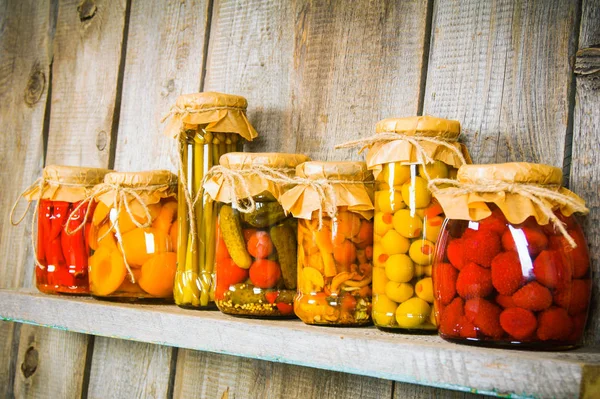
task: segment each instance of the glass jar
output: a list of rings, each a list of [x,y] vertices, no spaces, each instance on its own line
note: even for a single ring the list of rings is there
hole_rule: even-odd
[[[177,250],[177,270],[174,291],[175,304],[187,308],[214,308],[214,294],[215,230],[217,213],[216,204],[208,198],[202,190],[202,183],[205,175],[212,166],[219,164],[219,158],[224,154],[242,150],[243,142],[252,140],[258,135],[246,118],[247,101],[244,97],[212,92],[181,95],[171,112],[173,117],[165,133],[179,140],[179,154],[181,163],[178,193],[179,246]],[[193,206],[191,221],[189,206]]]
[[[532,214],[519,223],[512,223],[508,220],[530,208],[522,202],[516,203],[514,199],[499,200],[501,208],[492,202],[485,204],[492,214],[477,221],[450,219],[445,223],[440,235],[433,269],[435,298],[440,336],[448,341],[493,346],[539,349],[567,349],[577,346],[582,336],[587,317],[591,291],[591,276],[589,254],[583,231],[570,210],[565,217],[561,210],[554,209],[554,214],[566,228],[566,232],[574,241],[576,248],[572,247],[567,238],[553,223],[541,223]],[[561,169],[555,168],[546,174],[557,183],[561,181]],[[482,205],[473,203],[480,209]]]
[[[388,331],[421,332],[435,332],[437,328],[433,306],[432,265],[435,247],[444,219],[441,207],[434,198],[428,187],[429,179],[456,178],[457,166],[469,159],[466,149],[456,142],[460,133],[460,124],[456,121],[426,116],[418,117],[384,119],[377,124],[375,139],[381,134],[389,134],[394,140],[373,146],[367,155],[367,163],[376,175],[373,260],[373,321],[378,328]],[[423,154],[428,154],[429,162]]]
[[[89,242],[93,252],[89,260],[89,277],[90,291],[93,296],[128,301],[144,299],[156,299],[172,301],[173,295],[173,285],[176,269],[176,252],[178,236],[177,201],[175,194],[177,177],[168,171],[153,171],[149,172],[123,173],[117,172],[108,174],[105,178],[107,189],[99,195],[97,205],[92,215]]]
[[[297,285],[297,223],[291,214],[287,216],[278,200],[287,187],[280,180],[286,177],[291,180],[295,166],[308,160],[307,156],[296,154],[261,153],[231,153],[220,158],[221,166],[205,185],[206,191],[218,201],[218,216],[215,257],[216,281],[215,300],[219,310],[227,314],[252,317],[294,317],[293,302]],[[232,184],[227,177],[234,179]],[[246,187],[248,191],[244,191],[241,187]]]
[[[371,295],[373,244],[372,200],[373,196],[372,175],[363,162],[306,162],[296,168],[297,185],[281,197],[284,208],[298,218],[298,292],[294,302],[294,312],[305,324],[340,326],[359,326],[371,323]]]
[[[90,224],[86,223],[85,216],[88,211],[93,212],[97,203],[93,201],[85,201],[94,186],[102,181],[108,170],[104,169],[51,165],[44,168],[42,177],[22,195],[29,201],[38,200],[37,211],[37,242],[34,246],[36,259],[35,280],[39,291],[50,294],[89,294],[88,273],[88,258],[90,254],[89,234]]]

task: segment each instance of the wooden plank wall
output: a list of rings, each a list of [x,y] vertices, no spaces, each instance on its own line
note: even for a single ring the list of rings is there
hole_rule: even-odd
[[[246,95],[250,103],[249,117],[261,135],[248,150],[301,152],[319,160],[360,159],[353,151],[333,151],[335,143],[372,133],[375,121],[384,117],[428,114],[461,120],[472,156],[476,162],[537,161],[563,167],[573,189],[585,197],[593,211],[586,223],[596,274],[600,263],[598,229],[600,218],[598,153],[600,136],[599,0],[568,1],[388,0],[357,1],[265,0],[56,0],[34,1],[0,0],[0,185],[5,188],[0,204],[8,210],[20,192],[38,176],[44,163],[81,164],[131,170],[173,168],[173,142],[163,137],[160,119],[179,94],[207,89]],[[265,397],[466,398],[474,395],[315,369],[76,334],[3,322],[0,326],[0,397],[224,397]],[[6,261],[0,269],[0,287],[31,286],[30,214],[19,227],[11,228],[2,214],[0,253]],[[590,344],[600,344],[600,322],[594,316],[585,340]],[[596,286],[595,315],[599,290]]]

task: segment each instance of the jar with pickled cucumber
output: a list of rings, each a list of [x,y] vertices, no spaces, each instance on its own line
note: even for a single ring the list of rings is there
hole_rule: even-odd
[[[93,200],[86,200],[96,184],[102,183],[104,176],[110,171],[106,169],[53,165],[44,167],[42,177],[21,195],[29,201],[38,200],[37,217],[37,241],[34,246],[36,287],[43,293],[56,294],[75,294],[80,295],[89,294],[88,271],[88,259],[95,244],[89,241],[91,225],[85,216],[94,212],[97,203]],[[23,213],[21,220],[25,217]]]
[[[289,186],[296,166],[308,160],[307,156],[296,154],[266,153],[230,153],[221,157],[220,167],[212,169],[204,186],[208,195],[217,202],[218,218],[216,230],[215,266],[216,274],[215,302],[222,313],[251,317],[294,317],[293,302],[297,285],[296,265],[297,261],[297,224],[292,215],[287,215],[279,202],[279,198]]]
[[[103,184],[95,188],[97,204],[91,216],[89,242],[93,252],[88,261],[90,292],[96,297],[127,301],[143,300],[164,301],[173,302],[173,285],[176,269],[177,230],[177,200],[176,195],[177,177],[169,171],[160,170],[145,172],[114,172],[106,175]]]
[[[469,165],[459,168],[456,185],[437,190],[436,194],[448,217],[441,233],[433,267],[434,281],[434,294],[441,337],[452,342],[490,346],[548,350],[570,349],[580,344],[589,311],[592,284],[588,248],[583,231],[575,217],[575,213],[587,213],[584,202],[572,192],[562,188],[562,169],[546,165],[520,163],[489,165]]]
[[[435,246],[444,221],[442,209],[433,196],[428,186],[429,179],[438,178],[452,178],[456,176],[456,168],[468,158],[466,151],[456,140],[461,132],[459,122],[426,116],[427,117],[396,118],[381,120],[376,127],[375,144],[371,146],[367,155],[367,164],[375,175],[375,199],[373,261],[373,321],[378,328],[392,331],[435,332],[437,328],[433,307],[434,300],[432,276],[432,265]],[[385,141],[376,142],[380,134],[387,136]]]
[[[178,227],[177,270],[174,291],[175,303],[181,307],[198,309],[215,307],[214,293],[215,230],[217,214],[216,204],[206,196],[202,188],[202,183],[206,174],[211,167],[219,164],[219,158],[224,154],[243,150],[243,142],[252,140],[258,135],[246,117],[247,100],[241,96],[212,92],[204,92],[179,96],[170,113],[171,118],[164,134],[178,139],[179,147]]]
[[[371,323],[371,289],[373,261],[373,175],[362,162],[306,162],[296,169],[297,185],[281,197],[284,208],[298,218],[298,293],[294,302],[294,312],[305,324],[340,326],[359,326]]]

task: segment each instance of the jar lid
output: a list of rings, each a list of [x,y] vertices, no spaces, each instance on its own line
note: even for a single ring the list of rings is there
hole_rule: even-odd
[[[138,188],[147,186],[162,185],[168,186],[177,184],[177,176],[168,170],[155,170],[153,171],[131,172],[112,172],[107,174],[104,179],[104,183]]]
[[[391,118],[383,119],[376,124],[376,133],[388,133],[393,132],[408,135],[417,135],[431,137],[438,137],[454,139],[460,135],[461,129],[460,122],[455,120],[451,120],[429,116],[411,116],[413,117]]]
[[[101,183],[107,173],[112,172],[108,169],[58,165],[49,165],[44,168],[42,175],[43,179],[52,181],[54,183],[80,184],[83,186],[92,186]]]
[[[560,168],[548,165],[522,162],[514,162],[510,163],[477,165],[464,165],[459,168],[457,176],[457,180],[462,183],[483,184],[495,181],[499,181],[509,183],[527,183],[543,185],[552,185],[561,186],[563,181],[562,171]]]
[[[219,160],[220,165],[231,169],[243,169],[255,165],[266,166],[277,169],[283,169],[294,168],[300,164],[311,160],[308,156],[302,154],[282,153],[255,153],[233,152],[222,155]]]
[[[184,109],[188,108],[199,109],[199,110],[217,107],[226,107],[232,109],[246,110],[248,105],[246,98],[241,96],[216,92],[201,92],[199,93],[195,93],[180,95],[176,101],[176,106]]]
[[[310,161],[298,165],[296,169],[296,176],[315,180],[320,179],[346,180],[349,181],[364,181],[368,182],[373,180],[373,173],[367,168],[367,164],[364,162],[353,162],[349,161],[333,162]]]

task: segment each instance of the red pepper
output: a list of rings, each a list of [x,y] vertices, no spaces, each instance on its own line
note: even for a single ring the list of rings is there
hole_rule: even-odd
[[[66,222],[68,216],[70,204],[69,202],[61,201],[54,201],[53,203],[54,207],[51,222],[51,229],[49,237],[50,240],[57,238],[60,234]]]
[[[68,214],[70,204],[68,202],[60,201],[53,201],[53,208],[52,217],[50,221],[50,232],[48,238],[48,244],[46,248],[46,255],[47,265],[52,267],[48,267],[47,273],[48,279],[48,284],[53,285],[60,285],[60,281],[57,280],[58,276],[57,272],[65,267],[65,261],[62,249],[61,240],[61,233]]]
[[[51,219],[53,212],[52,202],[49,200],[40,200],[38,212],[38,227],[37,250],[37,261],[45,265],[46,261],[46,248],[48,245],[48,240],[51,228]]]
[[[78,230],[72,234],[68,234],[64,228],[61,234],[62,251],[65,257],[68,268],[76,275],[84,273],[87,269],[88,264],[88,253],[85,241],[85,225],[83,228]],[[79,203],[75,203],[72,210],[69,215],[70,219],[67,223],[68,230],[71,232],[75,231],[83,222],[87,207],[86,203],[78,209]]]

